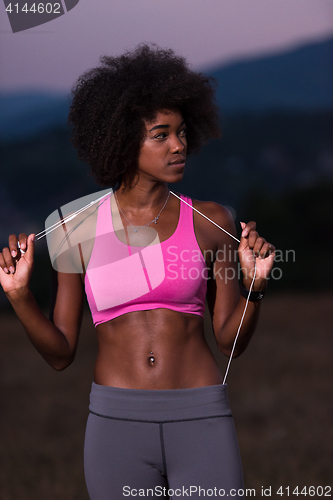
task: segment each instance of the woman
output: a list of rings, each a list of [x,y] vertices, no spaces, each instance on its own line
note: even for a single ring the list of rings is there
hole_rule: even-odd
[[[228,495],[238,498],[237,491],[243,485],[241,464],[235,431],[223,378],[205,341],[203,315],[207,297],[218,348],[229,357],[248,296],[249,303],[233,355],[239,356],[250,342],[258,317],[260,304],[274,260],[274,247],[257,234],[254,222],[242,223],[242,233],[238,250],[235,241],[200,214],[203,214],[233,235],[237,233],[231,215],[224,207],[212,202],[202,202],[169,193],[168,183],[178,183],[183,177],[187,153],[200,148],[207,138],[219,136],[218,119],[211,79],[189,69],[185,61],[170,51],[144,45],[117,58],[103,57],[101,66],[84,74],[74,88],[69,120],[73,128],[72,141],[100,184],[113,187],[114,194],[103,198],[91,215],[94,237],[80,247],[83,272],[62,272],[58,267],[56,298],[51,322],[43,315],[29,290],[29,282],[33,267],[34,235],[9,236],[9,246],[0,253],[0,276],[1,284],[32,342],[48,363],[57,370],[65,369],[74,359],[80,329],[84,287],[95,323],[99,349],[95,367],[85,445],[85,469],[87,485],[91,499],[103,500],[133,496],[200,498],[204,494],[217,496]],[[243,275],[240,294],[235,255],[237,249]]]

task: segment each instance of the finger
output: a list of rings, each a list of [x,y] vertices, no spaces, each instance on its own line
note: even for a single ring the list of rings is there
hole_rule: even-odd
[[[16,258],[18,254],[18,250],[17,252],[18,247],[17,242],[18,244],[18,239],[16,235],[15,234],[11,234],[9,237],[9,249],[10,253],[13,258]]]
[[[258,257],[261,259],[263,259],[269,256],[270,252],[270,244],[267,242],[265,242],[262,246],[258,254]]]
[[[34,248],[34,242],[35,234],[31,233],[33,234],[30,234],[27,240],[27,249],[25,254],[25,258],[27,259],[29,263],[33,262]]]
[[[12,274],[15,272],[15,265],[9,249],[8,247],[4,247],[2,251],[2,255],[4,260],[5,266]]]
[[[6,266],[6,264],[3,257],[2,253],[0,251],[0,267],[6,274],[10,274],[10,272]]]
[[[19,238],[19,245],[21,250],[26,251],[27,247],[27,240],[28,238],[26,234],[24,233],[20,233]]]
[[[238,251],[240,251],[244,249],[247,244],[246,240],[245,242],[243,236],[241,235],[240,243],[238,249]],[[243,235],[243,230],[244,230],[246,226],[245,222],[241,222],[240,220],[240,224],[242,229],[242,233]]]
[[[268,257],[273,254],[275,255],[275,247],[271,244],[267,242],[263,245],[263,246],[260,252],[260,258],[264,258]]]
[[[263,238],[259,236],[255,241],[253,248],[253,251],[254,255],[258,257],[261,253],[261,251],[266,242],[267,241]]]
[[[238,248],[238,252],[241,252],[246,249],[247,246],[248,248],[248,239],[243,237],[241,237],[240,242]]]
[[[247,240],[248,232],[248,228],[245,222],[240,222],[241,228],[242,228],[242,232],[240,240],[240,245],[239,243],[238,251],[241,252],[246,249],[246,248],[248,245],[248,238]]]
[[[248,236],[248,242],[249,248],[253,250],[256,242],[259,236],[257,232],[258,231],[251,230]]]
[[[256,223],[255,221],[251,221],[247,223],[248,224],[242,223],[241,224],[242,228],[242,232],[241,237],[247,237],[251,231],[256,229]],[[244,226],[243,226],[244,224],[246,225]]]
[[[18,242],[18,250],[16,260],[17,263],[25,253],[25,251],[21,249],[19,241]]]

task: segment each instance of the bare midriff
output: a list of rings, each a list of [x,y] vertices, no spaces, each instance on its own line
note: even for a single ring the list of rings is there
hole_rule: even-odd
[[[152,310],[131,312],[97,326],[96,330],[99,349],[95,367],[94,379],[97,384],[116,387],[138,389],[179,389],[199,387],[218,384],[222,383],[222,377],[214,358],[206,342],[204,334],[204,322],[202,317],[198,315],[182,313],[163,308]]]

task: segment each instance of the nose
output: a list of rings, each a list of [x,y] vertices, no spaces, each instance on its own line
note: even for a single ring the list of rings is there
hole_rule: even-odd
[[[177,135],[176,135],[172,138],[171,149],[172,153],[182,153],[186,151],[187,144],[186,142],[186,138],[184,137],[180,137]]]

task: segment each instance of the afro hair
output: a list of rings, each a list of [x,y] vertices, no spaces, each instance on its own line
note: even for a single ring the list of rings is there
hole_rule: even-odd
[[[215,80],[190,69],[185,59],[169,49],[162,49],[154,45],[142,44],[134,50],[117,57],[102,56],[100,60],[101,64],[80,76],[72,90],[72,98],[68,121],[72,129],[71,141],[77,150],[79,159],[84,161],[88,164],[95,179],[101,186],[118,187],[122,182],[129,186],[134,180],[140,148],[145,136],[145,121],[152,121],[159,110],[178,109],[186,120],[188,153],[198,151],[209,138],[220,137],[218,110],[215,100]]]

